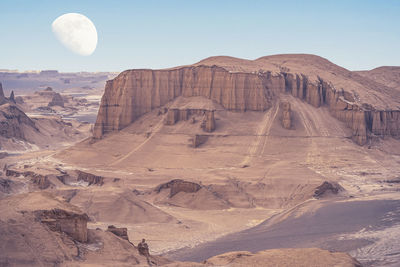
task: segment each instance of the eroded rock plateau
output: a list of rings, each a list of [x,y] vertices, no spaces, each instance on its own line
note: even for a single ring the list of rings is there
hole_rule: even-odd
[[[120,130],[130,124],[142,115],[166,104],[179,96],[189,97],[196,96],[202,96],[210,99],[218,103],[227,110],[243,112],[248,110],[257,111],[265,111],[271,107],[280,94],[290,94],[302,100],[315,107],[327,106],[334,117],[343,122],[352,129],[352,138],[357,144],[362,145],[366,144],[371,134],[383,137],[388,136],[398,137],[400,133],[400,115],[399,104],[394,96],[399,96],[398,91],[341,68],[322,58],[310,55],[283,55],[259,58],[253,61],[224,57],[215,57],[204,60],[194,65],[162,70],[129,70],[122,73],[114,79],[107,82],[94,130],[94,137],[99,138],[110,132]],[[173,123],[178,119],[179,113],[172,111],[167,116],[167,121]],[[205,129],[211,129],[213,125],[209,125]]]

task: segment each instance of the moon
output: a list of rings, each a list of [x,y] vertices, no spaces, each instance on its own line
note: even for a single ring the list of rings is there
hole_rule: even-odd
[[[58,17],[58,18],[53,21],[52,26],[52,30],[58,40],[67,48],[73,52],[80,55],[84,56],[88,56],[92,54],[95,50],[97,46],[98,38],[96,27],[90,19],[83,15],[78,13],[68,13]]]

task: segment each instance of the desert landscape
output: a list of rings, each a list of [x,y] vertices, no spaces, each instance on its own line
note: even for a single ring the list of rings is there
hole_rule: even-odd
[[[195,64],[157,70],[145,69],[128,70],[104,80],[104,93],[101,88],[82,89],[80,95],[73,95],[73,88],[59,88],[54,84],[18,91],[16,85],[1,89],[12,95],[8,98],[1,92],[1,116],[0,241],[0,266],[261,266],[396,266],[400,260],[400,140],[400,86],[397,67],[384,67],[368,71],[350,71],[316,55],[302,54],[283,54],[248,60],[223,56],[206,58]]]
[[[400,267],[400,54],[397,49],[400,42],[400,1],[392,0],[381,1],[357,0],[335,1],[292,0],[282,1],[175,0],[161,1],[86,1],[0,0],[0,267],[100,267],[104,266],[229,267]]]

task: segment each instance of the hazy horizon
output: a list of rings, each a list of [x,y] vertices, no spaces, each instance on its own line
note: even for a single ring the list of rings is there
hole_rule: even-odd
[[[1,16],[0,21],[3,26],[0,30],[2,41],[0,45],[2,55],[0,69],[6,69],[23,71],[30,70],[57,70],[61,72],[100,72],[104,71],[119,72],[126,69],[143,68],[166,68],[181,65],[191,64],[208,57],[223,55],[248,59],[255,59],[266,55],[299,53],[314,54],[326,58],[334,63],[351,70],[367,70],[382,66],[400,66],[400,56],[397,45],[400,41],[400,16],[400,1],[334,1],[330,2],[308,1],[288,1],[284,4],[271,1],[214,1],[191,2],[185,1],[148,1],[144,2],[130,1],[115,1],[111,2],[95,1],[69,1],[62,4],[52,1],[13,1],[5,0],[0,3]],[[50,24],[59,16],[70,12],[81,13],[91,19],[97,28],[99,41],[96,51],[87,57],[74,54],[62,46],[53,35]]]

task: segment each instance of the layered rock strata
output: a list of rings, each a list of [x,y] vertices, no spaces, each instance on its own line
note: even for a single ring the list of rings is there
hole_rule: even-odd
[[[99,176],[89,173],[78,170],[75,170],[75,171],[77,175],[77,180],[79,181],[83,181],[88,183],[88,185],[98,185],[100,186],[104,184],[104,178],[101,176]]]
[[[162,106],[173,100],[179,96],[189,97],[196,96],[202,96],[215,101],[223,106],[226,110],[241,111],[251,110],[258,111],[263,111],[267,109],[271,106],[271,95],[267,87],[266,81],[260,78],[257,74],[241,73],[231,73],[221,67],[213,66],[204,66],[194,67],[192,66],[169,70],[132,70],[123,72],[115,79],[107,82],[104,95],[103,95],[94,131],[94,138],[101,138],[104,134],[124,128],[142,115],[154,109]],[[169,115],[175,118],[174,115]]]
[[[79,214],[67,211],[60,209],[55,209],[51,210],[44,210],[36,211],[35,213],[42,223],[46,224],[52,231],[64,232],[65,233],[75,240],[83,243],[87,242],[87,222],[89,218],[86,214]]]
[[[142,115],[154,109],[162,106],[180,96],[188,97],[197,96],[202,96],[214,101],[227,110],[243,112],[247,110],[258,111],[264,111],[269,108],[281,93],[288,93],[302,100],[315,107],[327,106],[334,117],[343,122],[352,129],[352,139],[361,146],[367,143],[369,135],[374,134],[382,137],[391,136],[398,138],[400,134],[400,110],[396,109],[379,110],[372,105],[361,103],[357,98],[357,94],[333,86],[329,80],[324,80],[320,77],[312,79],[302,73],[290,73],[288,68],[280,68],[280,72],[272,72],[268,70],[235,72],[216,66],[197,65],[165,70],[131,70],[123,72],[113,80],[107,82],[94,130],[94,138],[100,138],[109,132],[121,130]],[[186,111],[173,110],[168,111],[166,124],[173,124],[181,118],[187,118]],[[207,131],[213,127],[212,123],[204,129]],[[360,77],[354,77],[357,82]]]

